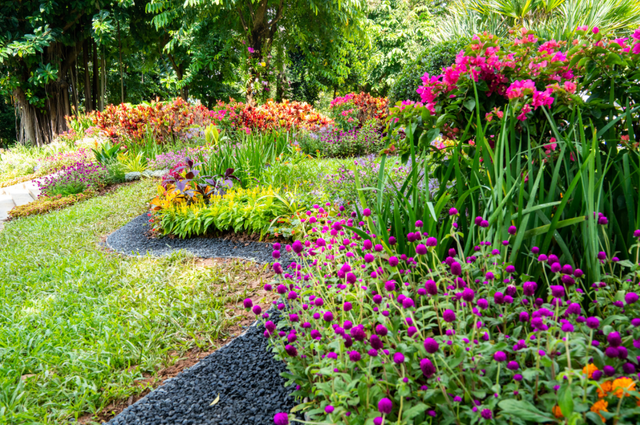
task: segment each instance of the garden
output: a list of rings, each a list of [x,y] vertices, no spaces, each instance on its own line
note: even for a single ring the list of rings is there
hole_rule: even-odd
[[[52,98],[25,101],[9,58],[30,49],[0,37],[0,79],[14,90],[18,136],[0,152],[0,346],[0,424],[352,424],[634,424],[640,422],[640,21],[640,3],[528,3],[519,9],[479,2],[431,2],[423,7],[391,4],[386,8],[347,3],[340,12],[325,4],[315,11],[328,25],[345,30],[317,37],[336,37],[332,47],[303,45],[313,31],[285,16],[280,26],[298,30],[295,45],[285,36],[261,41],[253,32],[247,43],[217,45],[218,59],[242,54],[242,60],[230,61],[243,75],[208,66],[213,75],[226,75],[224,89],[198,77],[207,60],[190,50],[188,67],[179,72],[182,43],[205,43],[196,20],[226,11],[199,3],[147,2],[145,9],[157,31],[164,29],[174,37],[166,49],[173,77],[150,77],[167,92],[132,102],[125,102],[121,49],[117,89],[106,87],[106,62],[93,70],[100,98],[91,100],[91,69],[84,58],[84,98],[80,98],[78,69],[68,70],[72,86],[63,120],[56,120]],[[121,23],[134,24],[132,5],[94,17],[92,33],[98,48],[119,43]],[[407,39],[392,39],[414,53],[389,65],[389,31]],[[28,125],[31,115],[43,120],[47,109],[59,130]],[[373,38],[366,46],[348,37],[350,24]],[[321,71],[314,53],[347,67]],[[238,4],[256,24],[258,4]],[[415,37],[406,36],[394,22],[404,16]],[[55,43],[56,32],[39,34],[33,43]],[[35,199],[19,201],[16,192],[28,186]],[[308,5],[297,4],[295,19],[308,18]],[[283,9],[264,1],[278,21]],[[220,24],[217,35],[234,32]],[[132,62],[129,73],[144,71]],[[188,24],[174,20],[182,11]]]

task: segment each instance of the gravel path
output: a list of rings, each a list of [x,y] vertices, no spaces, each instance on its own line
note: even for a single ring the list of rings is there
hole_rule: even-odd
[[[288,396],[294,389],[285,387],[285,380],[279,376],[286,368],[284,363],[275,360],[264,335],[264,326],[254,324],[246,332],[176,377],[165,381],[163,385],[126,409],[110,421],[110,425],[202,425],[208,424],[225,425],[272,425],[275,413],[287,412],[295,405],[293,397]],[[242,258],[262,263],[274,262],[271,256],[272,243],[230,241],[214,238],[171,239],[167,238],[153,239],[147,237],[148,227],[148,216],[143,214],[108,236],[106,243],[107,247],[126,255],[143,256],[148,254],[156,256],[166,255],[177,250],[186,250],[201,258],[226,257]],[[282,249],[283,258],[278,261],[285,266],[292,261]],[[276,310],[269,310],[270,320],[277,321],[280,313]],[[219,396],[218,402],[212,406],[211,403]]]
[[[159,425],[163,424],[192,425],[214,424],[219,425],[272,425],[274,415],[279,412],[287,412],[295,405],[293,397],[288,396],[295,389],[284,387],[285,380],[279,376],[285,369],[285,364],[274,359],[263,334],[264,328],[260,325],[250,327],[246,333],[202,360],[197,364],[174,378],[168,380],[160,387],[129,407],[109,422],[110,425]],[[275,321],[277,313],[271,312],[270,319]],[[210,405],[219,395],[219,400],[214,406]]]
[[[199,237],[186,239],[154,238],[149,238],[145,235],[149,231],[147,214],[137,217],[107,237],[106,243],[108,247],[123,254],[142,256],[149,254],[155,256],[167,255],[177,250],[186,250],[201,258],[212,258],[229,257],[246,259],[261,263],[268,263],[273,262],[271,255],[273,250],[272,243],[231,241],[218,238],[209,238]],[[280,263],[284,266],[291,262],[283,248]]]

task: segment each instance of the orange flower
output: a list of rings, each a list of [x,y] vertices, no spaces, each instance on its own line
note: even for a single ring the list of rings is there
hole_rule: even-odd
[[[612,387],[612,382],[610,381],[605,381],[597,388],[598,398],[602,398],[606,397],[609,392],[611,391]]]
[[[559,406],[557,405],[552,408],[552,412],[556,418],[563,418],[563,415]]]
[[[608,412],[607,408],[609,403],[603,400],[598,400],[600,401],[595,402],[590,409],[593,412],[599,415],[603,422],[607,421],[606,420],[602,414],[600,413],[601,411]]]
[[[625,391],[635,391],[635,384],[632,379],[624,377],[613,381],[612,389],[617,398],[621,398],[629,395],[625,395]]]
[[[593,364],[588,364],[583,368],[582,372],[588,376],[588,378],[592,378],[593,373],[598,370],[597,366],[596,366]]]

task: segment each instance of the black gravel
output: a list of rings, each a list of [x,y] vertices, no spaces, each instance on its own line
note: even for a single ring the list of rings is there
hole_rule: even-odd
[[[288,412],[295,405],[294,398],[289,395],[295,388],[285,388],[285,380],[279,376],[285,369],[284,363],[274,359],[262,326],[251,326],[246,333],[207,357],[191,368],[183,372],[126,409],[110,421],[111,425],[156,425],[166,424],[195,425],[209,424],[224,425],[272,425],[274,415],[279,412]],[[277,319],[277,313],[271,312],[271,320]],[[214,406],[210,405],[219,395],[219,400]]]
[[[149,238],[147,235],[149,231],[148,216],[144,214],[135,218],[124,226],[108,236],[106,243],[109,248],[126,255],[143,256],[149,254],[155,256],[167,255],[178,250],[184,250],[202,258],[217,258],[226,257],[248,259],[260,263],[270,263],[274,261],[271,255],[273,250],[272,244],[252,241],[248,242],[235,241],[218,238],[212,238],[198,237],[186,239],[156,238]],[[285,266],[292,262],[285,250],[281,248],[282,258],[278,261]]]

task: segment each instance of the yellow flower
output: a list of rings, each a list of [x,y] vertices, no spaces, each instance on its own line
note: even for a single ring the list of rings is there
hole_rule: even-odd
[[[265,62],[261,62],[261,66],[264,67],[266,66],[266,63]]]
[[[583,368],[582,372],[588,376],[588,378],[592,378],[593,373],[598,370],[597,366],[596,366],[593,364],[589,364]]]
[[[612,390],[616,396],[616,397],[621,398],[629,395],[625,395],[625,391],[635,391],[635,384],[632,379],[624,377],[614,380],[612,386]]]
[[[559,406],[557,405],[552,408],[552,412],[556,418],[563,418],[563,415]]]
[[[602,411],[607,412],[608,402],[604,400],[600,400],[596,402],[595,402],[590,409],[593,412],[599,415],[603,422],[607,421],[606,420],[600,412]]]
[[[597,388],[598,398],[602,398],[606,397],[611,390],[612,386],[612,381],[605,381]]]

